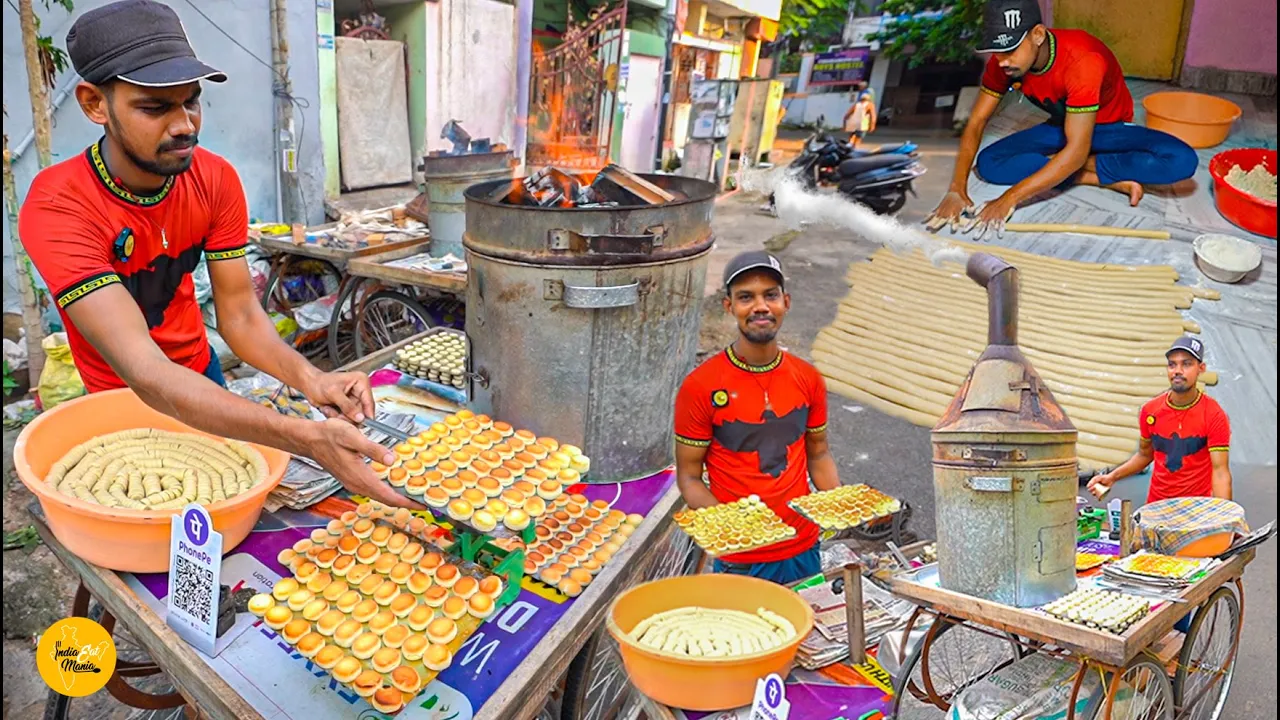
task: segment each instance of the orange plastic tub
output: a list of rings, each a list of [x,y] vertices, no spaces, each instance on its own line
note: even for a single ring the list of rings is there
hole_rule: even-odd
[[[1207,148],[1221,144],[1228,136],[1234,123],[1242,114],[1241,108],[1232,102],[1214,96],[1198,93],[1177,91],[1154,93],[1143,100],[1147,127],[1174,135],[1194,148]]]
[[[122,389],[92,394],[61,404],[37,417],[21,432],[14,446],[14,465],[21,480],[39,500],[53,534],[65,547],[83,560],[112,570],[134,572],[166,572],[169,568],[170,518],[181,510],[139,511],[104,507],[58,493],[43,482],[50,468],[71,449],[93,437],[127,429],[148,428],[195,433],[199,432],[147,406],[132,390]],[[287,452],[254,444],[263,455],[269,469],[267,479],[247,492],[208,507],[216,530],[222,533],[224,553],[242,542],[256,524],[270,490],[279,484],[289,460]]]
[[[1196,540],[1179,550],[1175,555],[1190,558],[1207,558],[1214,557],[1226,551],[1231,545],[1234,539],[1234,534],[1230,532],[1223,532]]]
[[[619,645],[625,669],[633,685],[645,695],[662,704],[687,710],[712,711],[731,709],[751,704],[755,691],[756,681],[773,672],[785,677],[791,670],[798,647],[813,627],[814,612],[796,593],[780,585],[751,577],[723,574],[703,574],[662,579],[633,587],[616,598],[608,613],[606,626]],[[773,650],[734,658],[690,658],[656,651],[632,640],[628,633],[643,620],[659,612],[690,606],[737,610],[752,613],[762,607],[783,616],[795,626],[798,634],[790,644]]]

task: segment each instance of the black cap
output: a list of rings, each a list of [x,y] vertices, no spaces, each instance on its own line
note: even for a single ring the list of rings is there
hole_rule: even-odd
[[[1166,357],[1176,351],[1185,351],[1194,357],[1198,362],[1204,362],[1204,347],[1203,343],[1200,339],[1190,336],[1184,335],[1176,340],[1166,353]]]
[[[724,285],[727,290],[734,279],[748,271],[756,269],[763,269],[776,275],[780,286],[784,281],[781,264],[776,257],[766,251],[749,251],[740,254],[731,259],[724,270]]]
[[[978,52],[1008,52],[1019,46],[1035,26],[1043,22],[1038,0],[989,0],[984,7],[983,25]]]
[[[153,0],[121,0],[87,12],[78,18],[68,33],[66,46],[74,68],[84,81],[99,85],[117,78],[136,85],[151,87],[170,87],[201,80],[225,82],[227,75],[197,60],[178,17],[173,8]]]

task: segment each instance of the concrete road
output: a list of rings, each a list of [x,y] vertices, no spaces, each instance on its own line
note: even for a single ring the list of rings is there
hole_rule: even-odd
[[[849,290],[842,277],[850,263],[866,257],[878,247],[835,229],[813,226],[798,234],[788,234],[780,221],[758,212],[758,201],[733,195],[718,203],[713,223],[718,242],[708,274],[708,312],[705,320],[704,345],[708,334],[727,343],[735,336],[732,324],[719,313],[718,286],[725,262],[737,252],[767,246],[784,262],[793,303],[779,336],[785,347],[806,358],[816,333],[834,319],[837,301]],[[880,413],[835,394],[829,394],[829,433],[843,482],[865,481],[905,499],[916,510],[908,527],[921,537],[934,536],[932,479],[928,430]],[[1226,720],[1274,720],[1276,716],[1276,542],[1262,548],[1246,576],[1245,625],[1235,680],[1228,705],[1222,717]],[[928,173],[916,183],[919,198],[911,198],[897,217],[905,223],[920,223],[949,187],[956,142],[948,133],[905,134],[887,129],[875,135],[875,143],[888,143],[910,138],[919,144]],[[1250,522],[1257,526],[1276,518],[1276,467],[1234,467],[1236,499],[1247,508]],[[1115,494],[1142,502],[1146,492],[1146,479],[1136,478],[1125,481]],[[779,143],[783,150],[798,150],[802,136],[791,133]],[[945,717],[940,711],[914,720]],[[1235,423],[1248,422],[1248,418],[1232,418]]]

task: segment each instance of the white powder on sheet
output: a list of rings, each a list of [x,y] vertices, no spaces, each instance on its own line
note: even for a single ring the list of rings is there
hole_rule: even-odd
[[[1228,184],[1245,193],[1273,203],[1277,201],[1277,176],[1269,172],[1263,164],[1259,164],[1247,172],[1238,165],[1234,165],[1229,171],[1225,179]]]
[[[840,194],[808,190],[797,180],[786,175],[785,167],[769,171],[755,171],[744,173],[742,187],[746,191],[764,194],[773,193],[777,217],[793,229],[801,229],[802,223],[823,224],[846,229],[863,238],[904,254],[919,248],[936,266],[945,261],[954,261],[963,265],[969,256],[965,250],[918,230],[909,228],[890,216],[882,215]]]

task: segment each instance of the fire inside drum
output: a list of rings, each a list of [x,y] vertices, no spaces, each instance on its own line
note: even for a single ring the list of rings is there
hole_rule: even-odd
[[[708,256],[713,242],[710,225],[715,193],[713,184],[691,178],[649,175],[641,177],[676,196],[677,200],[659,204],[593,208],[535,207],[506,204],[499,199],[510,182],[495,181],[472,186],[466,193],[467,231],[464,239],[469,267],[466,330],[472,341],[475,409],[579,446],[592,457],[591,482],[615,482],[646,477],[672,464],[672,399],[683,377],[694,367]]]
[[[1179,313],[1197,299],[1217,299],[1215,292],[1177,285],[1177,272],[1169,266],[1116,266],[1061,260],[985,245],[983,249],[1018,266],[1021,276],[1019,347],[1035,365],[1079,432],[1077,451],[1081,465],[1089,469],[1118,465],[1130,457],[1138,442],[1137,416],[1142,403],[1168,388],[1164,353],[1178,335],[1201,330]],[[955,391],[986,344],[986,297],[957,264],[932,265],[919,251],[903,256],[882,248],[868,262],[852,265],[846,279],[853,288],[841,303],[834,323],[821,331],[812,349],[816,364],[834,391],[917,425],[932,427],[942,415]],[[1200,378],[1212,386],[1218,377],[1211,371]]]

